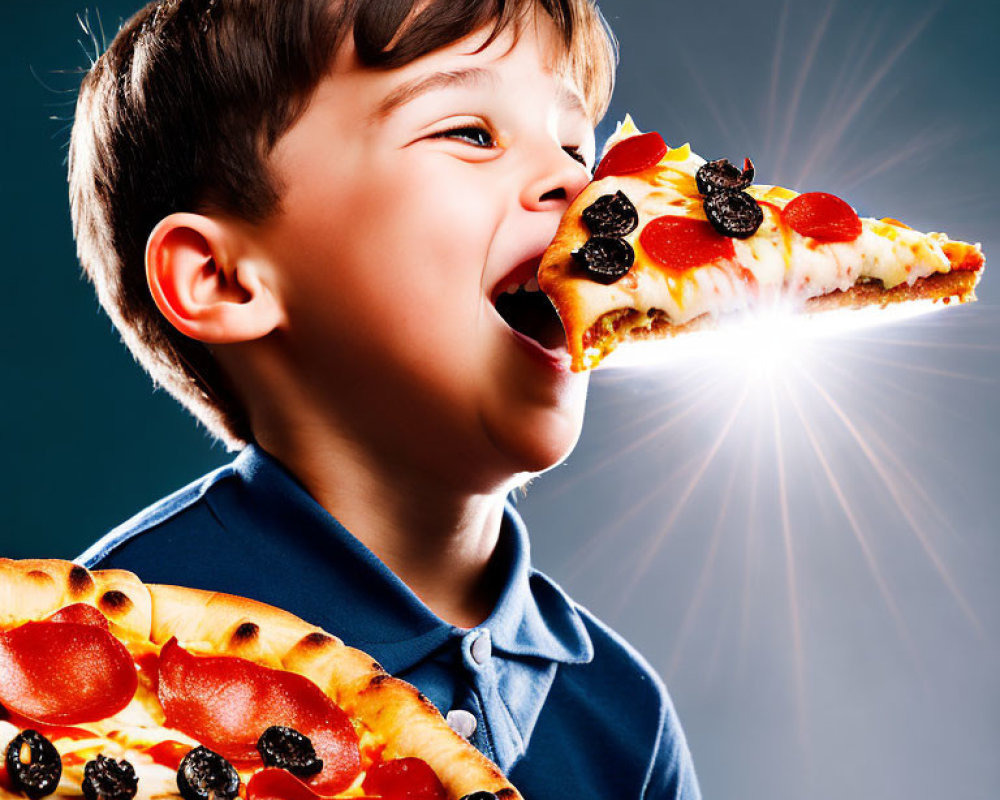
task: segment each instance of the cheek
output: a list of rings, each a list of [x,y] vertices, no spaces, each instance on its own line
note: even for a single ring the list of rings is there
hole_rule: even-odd
[[[356,196],[356,200],[342,214],[349,232],[345,246],[355,264],[370,263],[371,268],[390,278],[392,285],[425,308],[441,309],[446,304],[463,301],[471,306],[471,292],[481,293],[484,266],[500,219],[501,205],[486,186],[481,186],[469,179],[470,166],[448,158],[426,158],[402,171],[398,169],[378,180]]]
[[[470,165],[441,157],[414,160],[404,168],[383,169],[370,165],[365,174],[329,175],[300,184],[286,202],[289,224],[277,246],[295,279],[286,287],[295,305],[314,306],[320,298],[332,315],[351,320],[357,326],[388,318],[411,330],[420,330],[425,337],[449,332],[454,338],[457,328],[471,325],[480,313],[484,267],[503,206],[488,185],[476,185]]]

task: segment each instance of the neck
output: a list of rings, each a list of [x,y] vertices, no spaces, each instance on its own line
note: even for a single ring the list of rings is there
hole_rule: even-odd
[[[470,628],[481,624],[494,609],[505,579],[493,557],[498,539],[506,489],[480,494],[447,485],[431,476],[401,469],[391,458],[381,462],[355,447],[350,441],[334,436],[320,437],[313,430],[304,443],[289,437],[258,436],[259,445],[278,460],[302,483],[311,496],[384,562],[438,617],[456,626]]]

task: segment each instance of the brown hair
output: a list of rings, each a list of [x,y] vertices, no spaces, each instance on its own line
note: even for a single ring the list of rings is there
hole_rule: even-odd
[[[231,450],[253,439],[248,417],[231,384],[204,344],[177,331],[158,310],[146,282],[145,244],[159,220],[176,211],[223,212],[257,223],[279,209],[280,192],[266,166],[267,155],[303,111],[344,37],[351,31],[360,61],[373,68],[397,68],[493,23],[491,40],[538,7],[554,20],[565,45],[565,67],[582,89],[594,124],[603,116],[610,99],[617,53],[614,40],[592,0],[217,0],[155,0],[131,18],[84,77],[79,93],[68,158],[71,212],[80,263],[128,348],[156,383],[168,391]]]

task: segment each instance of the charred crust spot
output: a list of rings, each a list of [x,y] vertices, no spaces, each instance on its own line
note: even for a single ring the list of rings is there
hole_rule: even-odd
[[[253,640],[259,635],[259,625],[253,622],[248,621],[240,624],[234,631],[231,637],[231,641],[237,644]]]
[[[373,661],[372,664],[372,669],[378,672],[384,672],[384,668],[377,661]]]
[[[74,565],[69,572],[69,587],[71,594],[76,595],[88,592],[93,588],[93,581],[91,576],[87,569],[78,565]]]
[[[422,692],[418,691],[417,696],[418,700],[422,703],[424,703],[428,702],[428,698]]]
[[[320,632],[313,632],[304,637],[301,641],[301,644],[307,647],[314,648],[319,648],[325,646],[334,641],[333,637],[327,634]]]
[[[499,800],[513,800],[514,797],[517,797],[513,789],[508,788],[504,788],[499,790],[494,793]]]
[[[99,605],[102,611],[124,614],[131,610],[133,603],[123,592],[116,590],[111,590],[104,593],[99,600]]]
[[[375,688],[379,686],[383,683],[390,679],[389,673],[381,673],[372,677],[369,683],[369,688]]]
[[[51,576],[47,573],[43,571],[39,570],[31,570],[26,576],[37,581],[51,581]]]

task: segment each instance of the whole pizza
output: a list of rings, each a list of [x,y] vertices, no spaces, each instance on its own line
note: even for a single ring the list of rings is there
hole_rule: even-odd
[[[91,571],[67,561],[0,559],[0,797],[80,797],[108,800],[182,797],[188,800],[311,800],[321,797],[401,800],[515,800],[521,797],[496,766],[450,727],[431,702],[411,685],[386,673],[371,657],[289,613],[249,599],[187,588],[145,583],[124,570]]]

